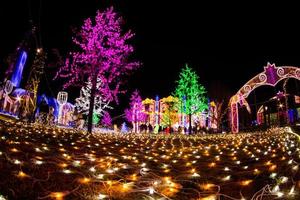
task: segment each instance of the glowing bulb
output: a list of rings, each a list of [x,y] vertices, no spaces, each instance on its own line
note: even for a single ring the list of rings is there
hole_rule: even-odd
[[[88,184],[91,180],[91,179],[84,177],[85,178],[81,178],[80,177],[79,182],[83,184]]]
[[[100,200],[107,198],[108,196],[103,194],[99,194],[97,198]]]
[[[97,170],[93,167],[92,166],[89,170],[89,171],[94,172]]]
[[[226,168],[225,166],[224,171],[230,171],[230,170],[227,166]]]
[[[72,173],[72,171],[68,169],[64,169],[63,172],[63,173],[68,174]]]
[[[276,193],[277,197],[281,198],[284,194],[283,192],[278,192]]]
[[[245,180],[241,182],[241,185],[244,186],[248,186],[252,181],[253,180]]]
[[[229,174],[228,176],[227,176],[221,179],[224,181],[229,181],[231,177]]]
[[[261,172],[257,169],[254,169],[254,174],[256,175],[260,173]]]
[[[209,167],[215,167],[216,165],[217,164],[213,162],[209,164]]]
[[[286,183],[288,180],[288,178],[283,176],[283,177],[280,178],[280,183]]]
[[[197,173],[195,172],[190,176],[195,177],[199,177],[201,176]]]
[[[99,179],[103,179],[104,178],[104,174],[98,174],[96,178]]]
[[[20,172],[17,174],[18,177],[23,178],[28,177],[28,175],[22,171],[18,171]]]
[[[200,185],[200,187],[204,190],[209,190],[216,185],[209,183],[205,184]]]
[[[15,148],[12,148],[11,151],[14,152],[18,152],[19,150]]]
[[[21,164],[21,161],[20,161],[16,159],[14,162],[14,164],[19,165],[17,164]]]
[[[43,164],[43,162],[39,160],[37,160],[36,159],[35,164],[39,165]]]
[[[288,195],[293,196],[295,193],[294,194],[295,186],[292,186],[292,187],[289,192]]]
[[[74,160],[73,165],[77,167],[80,166],[80,161],[75,161]]]
[[[294,171],[297,171],[299,167],[300,166],[296,165],[292,168]]]
[[[61,192],[52,192],[51,194],[50,192],[50,197],[51,197],[57,200],[62,200],[63,198],[66,194]]]
[[[149,193],[150,195],[154,194],[154,190],[155,191],[153,187],[150,187],[149,189]]]
[[[277,185],[273,188],[272,192],[278,192],[280,189],[278,185]]]
[[[274,179],[277,175],[277,173],[273,173],[269,176]]]

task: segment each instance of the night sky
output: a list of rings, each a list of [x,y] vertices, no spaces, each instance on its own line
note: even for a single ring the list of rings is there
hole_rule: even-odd
[[[200,78],[200,82],[207,88],[210,97],[220,97],[234,94],[243,84],[255,75],[262,71],[267,62],[275,63],[279,65],[289,65],[300,66],[300,56],[298,48],[293,53],[289,47],[299,47],[299,35],[294,24],[290,30],[288,22],[277,20],[276,16],[271,17],[266,14],[266,18],[254,18],[255,12],[241,9],[222,11],[222,4],[219,9],[213,5],[202,5],[181,0],[181,3],[163,4],[159,1],[144,1],[122,0],[117,1],[101,0],[69,1],[55,0],[32,1],[26,0],[22,1],[0,2],[0,22],[1,26],[0,37],[0,71],[2,76],[6,69],[4,61],[8,54],[12,53],[24,36],[29,27],[28,21],[32,19],[39,29],[39,32],[44,49],[49,53],[53,49],[58,49],[63,58],[72,47],[71,41],[72,27],[80,27],[84,19],[95,14],[97,9],[102,10],[113,5],[115,9],[124,19],[126,28],[132,29],[136,34],[132,41],[136,49],[135,58],[144,65],[130,77],[126,86],[129,93],[120,97],[121,105],[118,111],[122,110],[128,102],[128,96],[135,89],[140,89],[142,97],[155,97],[155,95],[165,96],[174,91],[175,84],[181,67],[186,63],[196,70]],[[286,54],[299,56],[252,56],[256,54]],[[56,92],[61,89],[58,83],[52,82],[50,86],[52,91]],[[289,30],[288,34],[283,30]]]

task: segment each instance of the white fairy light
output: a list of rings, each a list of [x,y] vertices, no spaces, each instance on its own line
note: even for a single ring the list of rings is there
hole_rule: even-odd
[[[150,187],[148,190],[150,195],[154,194],[154,190],[155,191],[153,187]]]
[[[102,194],[100,194],[96,197],[100,200],[107,198],[109,196]]]
[[[89,171],[94,172],[97,170],[93,167],[92,166],[89,170]]]
[[[86,86],[82,87],[80,91],[80,97],[75,100],[76,101],[75,105],[79,112],[84,114],[88,114],[89,110],[91,93],[92,83],[90,79],[86,84]],[[94,104],[94,113],[99,115],[102,116],[104,111],[107,109],[113,109],[111,108],[113,107],[109,106],[110,102],[110,100],[103,96],[105,95],[102,94],[97,94],[95,95]],[[102,85],[101,80],[98,76],[97,80],[97,84],[96,88],[100,89]]]
[[[68,174],[72,173],[72,171],[68,169],[64,169],[63,172],[63,173]]]

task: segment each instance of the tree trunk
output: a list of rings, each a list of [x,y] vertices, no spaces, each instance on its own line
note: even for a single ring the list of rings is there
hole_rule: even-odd
[[[93,117],[94,105],[95,97],[97,82],[97,77],[96,72],[92,77],[92,85],[90,98],[90,102],[88,118],[88,134],[92,134],[93,122]]]
[[[192,115],[190,112],[189,117],[189,134],[193,133],[192,132]]]

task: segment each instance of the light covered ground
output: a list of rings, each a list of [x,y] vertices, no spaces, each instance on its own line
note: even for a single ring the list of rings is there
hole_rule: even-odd
[[[72,130],[56,129],[4,122],[0,122],[0,194],[11,199],[208,199],[299,199],[300,186],[299,163],[299,157],[300,153],[298,137],[284,129],[273,129],[264,133],[229,135],[188,136],[180,135],[171,136],[161,135],[132,135],[98,134],[94,137],[88,137]]]

